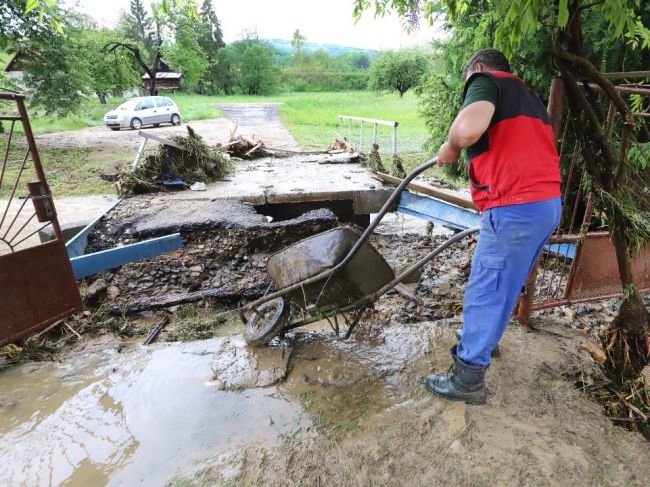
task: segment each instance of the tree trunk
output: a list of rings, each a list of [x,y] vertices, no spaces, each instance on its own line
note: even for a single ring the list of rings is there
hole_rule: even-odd
[[[97,91],[96,94],[97,95],[101,105],[106,105],[106,98],[107,94],[105,92]]]
[[[631,116],[629,108],[620,95],[587,58],[584,52],[578,2],[572,2],[570,6],[570,21],[565,32],[560,35],[554,50],[556,61],[565,83],[569,104],[577,132],[576,136],[582,140],[582,153],[585,163],[585,169],[596,185],[619,201],[625,189],[625,171],[627,154],[631,140]],[[624,336],[624,340],[617,340],[616,346],[612,348],[614,342],[610,341],[612,365],[623,373],[638,373],[639,366],[647,362],[647,338],[650,328],[647,311],[635,283],[631,265],[631,254],[625,237],[626,219],[616,211],[607,211],[610,232],[615,251],[624,298],[617,316],[605,333],[605,337],[617,336],[619,329]],[[620,151],[615,151],[610,134],[605,125],[604,116],[585,94],[582,87],[578,85],[578,79],[598,84],[618,111],[624,123]],[[560,46],[564,43],[566,50]]]

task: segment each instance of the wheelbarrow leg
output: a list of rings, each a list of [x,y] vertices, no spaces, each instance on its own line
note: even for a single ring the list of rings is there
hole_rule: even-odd
[[[362,308],[362,309],[358,311],[352,322],[349,324],[348,329],[345,336],[345,339],[349,339],[354,330],[354,329],[364,314],[366,312],[367,308]]]

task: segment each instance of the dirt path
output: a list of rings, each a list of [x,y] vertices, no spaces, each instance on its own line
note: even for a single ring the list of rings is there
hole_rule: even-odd
[[[144,127],[142,131],[164,137],[175,134],[186,135],[185,125],[189,125],[211,145],[228,140],[230,134],[237,124],[239,134],[253,135],[263,141],[269,146],[287,148],[298,148],[298,144],[290,133],[282,124],[277,112],[278,104],[265,104],[235,103],[218,105],[224,112],[226,117],[192,121],[187,122],[180,126],[165,125],[158,127]],[[102,149],[114,147],[135,152],[141,139],[138,135],[138,131],[127,129],[113,131],[103,126],[97,126],[80,130],[46,134],[36,137],[37,144],[49,147],[60,148],[93,148]]]
[[[299,146],[289,131],[283,125],[278,113],[278,107],[282,104],[278,103],[230,103],[228,104],[218,104],[217,107],[224,112],[225,116],[231,121],[238,126],[238,131],[249,136],[254,136],[262,140],[269,146],[290,149],[299,149]]]

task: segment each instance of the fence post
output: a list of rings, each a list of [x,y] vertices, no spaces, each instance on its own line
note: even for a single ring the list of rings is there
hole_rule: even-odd
[[[339,123],[339,129],[338,134],[342,136],[342,117],[339,115],[338,119]]]
[[[351,142],[352,128],[352,121],[351,119],[347,119],[349,120],[349,127],[348,142],[352,143]]]
[[[359,152],[362,152],[363,140],[363,134],[364,122],[365,121],[361,120],[360,125],[360,129],[359,148]]]
[[[374,123],[374,129],[373,140],[373,144],[377,144],[378,126],[378,124],[376,123]]]
[[[396,122],[393,126],[393,141],[392,148],[393,156],[395,156],[397,152],[396,150],[397,140],[397,124]]]

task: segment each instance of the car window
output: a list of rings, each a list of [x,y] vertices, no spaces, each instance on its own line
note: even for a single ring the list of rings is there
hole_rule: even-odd
[[[155,97],[155,103],[157,107],[164,107],[165,105],[163,99],[164,98],[159,97]]]
[[[141,110],[142,104],[143,103],[139,103],[135,106],[134,111],[138,111]]]
[[[173,106],[173,104],[174,104],[172,100],[168,98],[164,98],[164,99],[167,103],[167,106]]]
[[[144,100],[141,102],[141,110],[149,109],[154,107],[153,99],[149,98]]]

